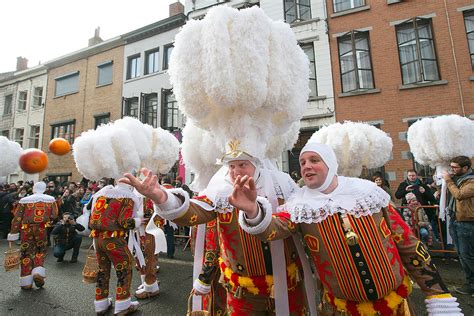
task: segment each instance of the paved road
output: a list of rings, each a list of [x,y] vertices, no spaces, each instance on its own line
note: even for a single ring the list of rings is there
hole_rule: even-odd
[[[94,315],[93,303],[94,297],[94,285],[82,283],[82,269],[85,261],[88,239],[84,239],[84,244],[80,254],[78,263],[72,264],[68,262],[58,263],[52,255],[52,248],[46,261],[47,277],[45,288],[41,290],[23,291],[18,287],[18,270],[7,273],[0,271],[0,315]],[[140,310],[135,315],[185,315],[187,298],[192,282],[192,258],[189,250],[181,251],[182,246],[177,249],[176,259],[160,258],[160,265],[161,269],[159,276],[161,283],[161,294],[157,297],[141,301]],[[444,261],[435,258],[436,263],[449,287],[460,285],[463,281],[463,277],[459,263],[450,260]],[[416,310],[416,315],[425,315],[423,297],[420,290],[416,286],[412,297]],[[474,297],[457,295],[464,311],[465,315],[474,315]],[[0,240],[1,259],[3,264],[3,254],[7,247],[6,240]],[[134,270],[133,290],[139,285],[139,279]],[[65,257],[67,262],[70,257],[70,250]],[[111,285],[115,285],[115,277],[111,278]]]

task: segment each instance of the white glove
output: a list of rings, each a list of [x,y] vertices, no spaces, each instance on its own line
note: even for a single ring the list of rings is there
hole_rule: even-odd
[[[459,307],[459,303],[455,297],[446,297],[444,298],[436,298],[426,299],[425,302],[427,307],[428,315],[431,316],[436,316],[440,315],[447,316],[460,316],[464,315]]]
[[[204,283],[198,279],[196,279],[193,284],[193,288],[195,291],[196,292],[205,295],[211,292],[211,285],[208,285]]]

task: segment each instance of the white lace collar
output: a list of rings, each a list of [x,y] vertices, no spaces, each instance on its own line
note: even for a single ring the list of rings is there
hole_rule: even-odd
[[[318,223],[323,221],[329,216],[339,213],[346,213],[358,217],[371,215],[380,211],[381,207],[387,207],[390,201],[390,197],[384,190],[380,188],[374,183],[367,180],[338,176],[338,186],[334,191],[329,194],[324,194],[314,190],[304,187],[294,194],[286,204],[282,206],[282,210],[289,213],[293,222],[298,223]]]
[[[50,203],[55,202],[55,198],[52,196],[40,193],[36,193],[34,194],[20,199],[19,203],[22,204],[36,203],[39,202]]]
[[[103,188],[96,193],[94,195],[95,198],[102,196],[109,198],[127,198],[131,199],[136,203],[138,203],[138,199],[137,195],[135,195],[133,191],[130,190],[128,185],[122,183],[118,183],[116,186],[108,185]]]

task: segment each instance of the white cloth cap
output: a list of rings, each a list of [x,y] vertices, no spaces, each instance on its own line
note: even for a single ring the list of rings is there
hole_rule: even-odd
[[[338,165],[335,153],[331,147],[327,145],[314,142],[308,142],[302,149],[299,156],[301,159],[301,155],[306,152],[314,152],[318,154],[324,162],[328,168],[328,173],[326,178],[324,182],[320,187],[316,188],[317,191],[322,192],[326,190],[330,185],[335,175],[337,175]]]
[[[46,189],[46,183],[42,181],[38,181],[40,182],[35,183],[33,187],[33,193],[44,193]]]

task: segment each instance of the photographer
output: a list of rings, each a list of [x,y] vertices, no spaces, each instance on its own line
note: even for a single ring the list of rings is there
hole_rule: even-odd
[[[54,255],[57,259],[57,262],[62,262],[66,251],[72,249],[73,249],[72,257],[70,262],[73,263],[77,262],[77,259],[82,239],[75,230],[82,231],[86,228],[75,222],[74,217],[69,213],[64,213],[63,218],[54,228],[52,232],[53,235],[57,235],[56,239],[56,243],[54,247]]]

